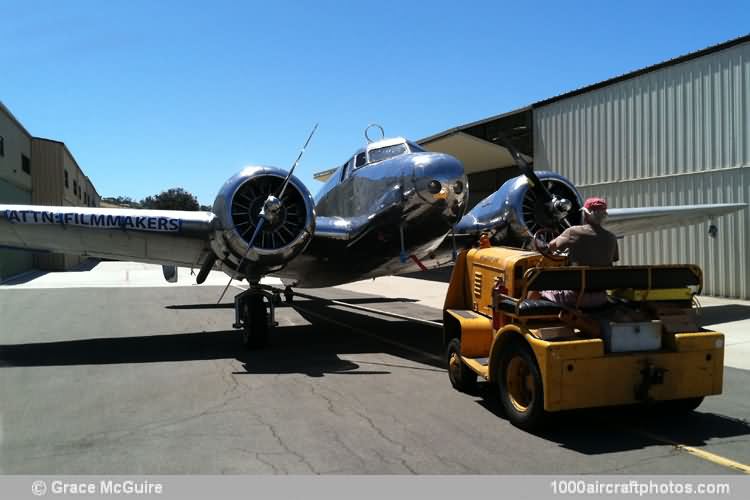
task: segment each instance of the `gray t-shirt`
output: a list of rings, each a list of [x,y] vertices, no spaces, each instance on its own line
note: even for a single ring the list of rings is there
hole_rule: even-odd
[[[617,241],[613,233],[599,226],[588,224],[584,224],[568,228],[554,240],[555,245],[561,250],[570,249],[569,257],[572,265],[597,266],[609,266],[619,260],[619,255]]]

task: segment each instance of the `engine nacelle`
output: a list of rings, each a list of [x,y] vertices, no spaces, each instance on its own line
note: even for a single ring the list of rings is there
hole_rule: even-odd
[[[254,242],[253,247],[249,249],[249,244],[260,218],[260,213],[269,194],[278,196],[287,174],[284,170],[275,167],[251,166],[244,169],[229,179],[222,187],[214,202],[213,211],[221,222],[211,241],[212,248],[228,273],[238,275],[256,274],[261,275],[279,269],[306,248],[314,233],[315,219],[313,198],[305,186],[293,175],[281,199],[281,206],[274,219],[265,222]],[[243,269],[238,269],[241,261]]]
[[[542,200],[538,199],[537,194],[530,186],[527,178],[522,175],[507,181],[494,193],[483,200],[464,217],[457,227],[457,231],[475,234],[487,232],[493,235],[497,233],[498,239],[510,243],[518,243],[529,240],[540,228],[556,226],[549,209]],[[580,224],[580,209],[582,205],[582,199],[574,184],[564,177],[554,172],[540,171],[536,175],[555,199],[564,206],[565,219],[572,225]]]

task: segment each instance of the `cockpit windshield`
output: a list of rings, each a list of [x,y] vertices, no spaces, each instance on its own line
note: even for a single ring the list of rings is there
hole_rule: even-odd
[[[404,154],[408,152],[405,144],[402,143],[371,150],[368,153],[369,159],[369,163],[373,163],[385,160]]]

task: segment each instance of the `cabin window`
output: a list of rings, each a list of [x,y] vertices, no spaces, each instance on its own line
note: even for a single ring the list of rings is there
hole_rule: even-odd
[[[355,164],[355,168],[359,168],[364,165],[366,164],[366,154],[363,152],[356,155]]]
[[[369,159],[370,163],[378,162],[385,160],[407,153],[407,149],[405,143],[380,148],[369,151]]]

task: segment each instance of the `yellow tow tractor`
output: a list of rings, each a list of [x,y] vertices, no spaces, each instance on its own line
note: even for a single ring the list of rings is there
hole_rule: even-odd
[[[444,307],[444,332],[450,380],[455,389],[472,393],[480,376],[497,388],[502,405],[510,422],[524,429],[536,428],[552,413],[564,410],[643,403],[655,403],[671,411],[690,411],[700,405],[704,396],[722,393],[724,335],[698,327],[693,308],[693,298],[702,288],[702,271],[695,265],[619,266],[599,268],[566,266],[564,258],[532,251],[490,246],[485,239],[479,247],[460,252],[453,271]],[[584,292],[607,290],[608,304],[590,311],[579,307],[568,307],[536,297],[544,290],[573,290],[581,298]]]

